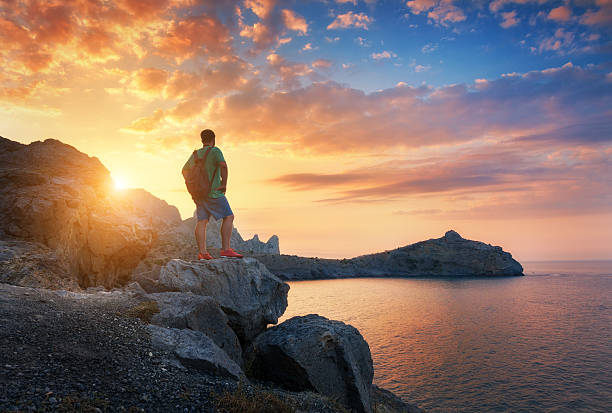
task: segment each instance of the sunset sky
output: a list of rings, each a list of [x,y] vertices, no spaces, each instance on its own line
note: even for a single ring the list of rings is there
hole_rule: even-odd
[[[0,0],[0,136],[26,143],[55,137],[102,161],[115,179],[130,187],[142,187],[179,208],[184,219],[192,215],[194,208],[179,171],[189,155],[199,144],[199,130],[213,128],[229,166],[228,198],[236,216],[235,224],[244,237],[279,235],[282,253],[324,257],[345,257],[385,250],[441,235],[451,227],[465,237],[502,246],[520,260],[571,259],[612,259],[612,0],[496,0],[492,1],[420,0],[408,1],[376,0],[227,0],[68,0],[64,1]]]

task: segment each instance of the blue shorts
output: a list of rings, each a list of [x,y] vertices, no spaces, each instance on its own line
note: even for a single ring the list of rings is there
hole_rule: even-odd
[[[212,216],[217,220],[234,214],[233,213],[227,199],[225,196],[222,196],[218,198],[211,198],[209,197],[203,200],[196,203],[196,215],[198,221],[207,220]]]

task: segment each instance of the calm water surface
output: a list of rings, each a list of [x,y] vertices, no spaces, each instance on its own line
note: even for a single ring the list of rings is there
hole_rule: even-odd
[[[351,324],[358,328],[370,345],[375,369],[374,383],[393,391],[406,400],[432,412],[612,412],[612,261],[603,262],[525,262],[525,277],[493,279],[353,279],[291,282],[288,309],[281,321],[296,315],[315,313]]]

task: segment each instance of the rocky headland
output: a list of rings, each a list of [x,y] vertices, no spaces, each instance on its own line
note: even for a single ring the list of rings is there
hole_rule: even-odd
[[[273,327],[286,309],[289,286],[257,259],[193,261],[193,222],[181,222],[175,208],[141,190],[118,193],[112,189],[109,171],[98,161],[55,139],[24,145],[0,137],[0,321],[0,411],[93,411],[330,412],[416,412],[420,410],[372,384],[373,366],[369,346],[356,328],[315,315],[295,317]],[[245,241],[236,230],[232,240],[236,248],[252,255],[278,256],[280,252],[277,236],[264,243],[256,237]],[[218,248],[218,223],[210,224],[209,245]]]
[[[501,247],[462,238],[456,231],[449,230],[443,237],[420,242],[392,250],[348,259],[325,259],[276,254],[260,254],[255,256],[272,272],[284,280],[298,280],[361,277],[440,277],[519,276],[523,275],[523,269],[520,263],[513,259],[510,253],[503,251]]]

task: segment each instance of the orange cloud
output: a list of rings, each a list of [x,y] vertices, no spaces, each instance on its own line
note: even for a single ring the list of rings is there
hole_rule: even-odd
[[[140,90],[149,93],[157,94],[161,93],[166,84],[168,77],[168,72],[164,70],[153,68],[143,68],[145,69],[140,69],[134,73],[134,77],[133,86],[137,87]]]
[[[157,128],[157,127],[163,119],[164,113],[161,109],[156,110],[152,116],[139,118],[131,123],[126,129],[139,132],[150,132]]]
[[[274,8],[276,1],[274,0],[245,0],[245,7],[250,9],[261,19],[266,19]]]
[[[101,55],[108,54],[113,49],[114,43],[114,35],[99,27],[90,27],[85,31],[80,40],[80,46],[86,50],[90,55]]]
[[[351,11],[343,14],[338,15],[327,27],[327,29],[340,29],[353,27],[357,28],[368,29],[368,25],[372,23],[373,19],[364,13],[354,13]]]
[[[293,11],[288,9],[283,9],[282,14],[285,26],[290,30],[297,31],[303,34],[306,34],[308,30],[308,25],[305,19],[297,14]]]
[[[216,18],[206,15],[199,15],[180,20],[173,21],[169,30],[157,40],[156,45],[158,53],[164,56],[180,61],[199,55],[209,54],[215,56],[231,53],[231,37],[228,29]]]

